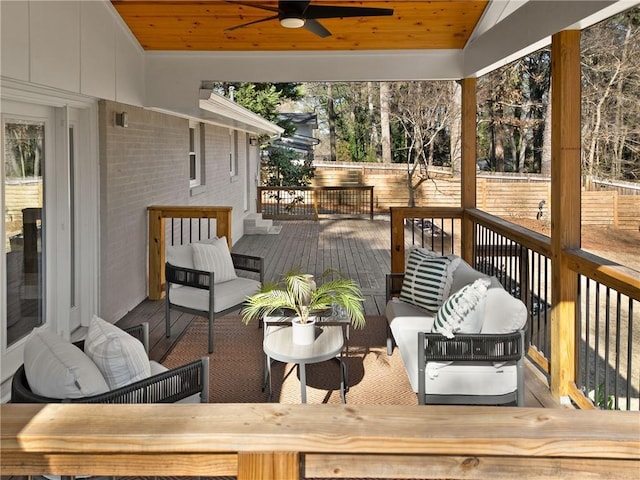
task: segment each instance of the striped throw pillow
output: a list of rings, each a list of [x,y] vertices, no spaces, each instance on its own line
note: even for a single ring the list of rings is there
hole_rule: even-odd
[[[435,257],[419,249],[415,249],[410,253],[407,264],[403,283],[400,295],[400,299],[406,302],[420,307],[435,313],[448,295],[451,288],[452,274],[460,261],[459,257],[451,256]]]
[[[455,333],[480,333],[482,328],[483,316],[483,303],[486,296],[487,289],[490,284],[490,280],[486,278],[480,278],[451,295],[443,304],[437,312],[433,326],[432,332],[440,333],[448,338],[453,338]]]
[[[221,237],[210,243],[193,243],[193,260],[195,269],[208,272],[214,272],[214,282],[217,284],[238,278],[237,277],[229,249],[227,243],[226,237]]]
[[[90,323],[84,345],[84,351],[99,369],[111,390],[127,385],[150,376],[150,363],[143,344],[137,339],[110,323],[94,315]]]

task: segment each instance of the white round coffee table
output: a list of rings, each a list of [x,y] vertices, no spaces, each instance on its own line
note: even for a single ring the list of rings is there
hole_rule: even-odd
[[[324,326],[321,322],[316,327],[316,339],[311,345],[297,345],[292,342],[291,325],[275,325],[265,322],[265,331],[263,343],[263,347],[266,358],[265,383],[271,397],[271,360],[287,363],[294,363],[298,365],[301,388],[301,402],[306,404],[306,364],[317,363],[332,359],[338,360],[340,364],[341,378],[340,390],[342,402],[346,404],[345,391],[346,367],[341,355],[344,345],[343,326]]]

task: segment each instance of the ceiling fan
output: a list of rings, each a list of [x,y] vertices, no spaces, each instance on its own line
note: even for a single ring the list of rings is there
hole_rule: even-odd
[[[313,33],[323,38],[330,36],[332,34],[316,19],[375,16],[393,16],[394,9],[344,6],[312,5],[310,1],[278,1],[278,8],[254,3],[228,0],[228,2],[277,13],[275,15],[254,21],[227,28],[226,31],[231,31],[255,24],[278,19],[282,26],[288,28],[299,28],[303,27]]]

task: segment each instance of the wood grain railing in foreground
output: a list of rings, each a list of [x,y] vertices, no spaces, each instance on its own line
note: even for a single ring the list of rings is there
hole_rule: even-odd
[[[148,295],[150,300],[157,300],[163,298],[164,282],[165,246],[167,235],[165,222],[167,218],[178,219],[216,219],[216,230],[215,235],[220,238],[225,236],[231,249],[231,229],[232,207],[228,206],[148,206],[149,248],[149,290]]]
[[[514,479],[581,478],[636,479],[640,468],[640,413],[504,407],[300,405],[265,404],[115,405],[50,404],[45,405],[5,404],[1,407],[2,475],[33,475],[37,474],[143,476],[198,476],[237,475],[238,480],[294,480],[305,477],[342,478],[356,477],[387,478]]]

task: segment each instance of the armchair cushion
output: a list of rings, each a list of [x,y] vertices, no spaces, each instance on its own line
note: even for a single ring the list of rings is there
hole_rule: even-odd
[[[247,297],[256,293],[260,288],[260,282],[252,279],[242,277],[238,277],[232,280],[220,283],[216,282],[215,287],[213,290],[215,310],[216,313],[221,312],[236,305],[243,303]],[[209,311],[209,290],[201,289],[193,287],[184,287],[170,291],[170,297],[171,304],[196,310],[205,311]]]
[[[196,243],[192,245],[193,251],[193,264],[195,269],[203,271],[215,273],[214,281],[216,284],[229,281],[237,278],[234,266],[225,236],[214,240],[212,243]]]
[[[100,371],[88,356],[83,353],[81,349],[52,332],[43,326],[33,330],[25,345],[24,356],[24,367],[27,380],[32,391],[36,394],[55,399],[80,398],[105,393],[110,390]]]
[[[108,384],[110,389],[121,387],[142,379],[149,377],[151,373],[149,359],[142,343],[134,337],[112,324],[94,315],[90,323],[84,346],[85,353],[89,356],[101,372]]]
[[[194,255],[192,245],[188,244],[189,245],[177,245],[167,246],[165,250],[165,258],[166,262],[177,267],[193,269],[194,267]]]
[[[490,283],[489,279],[479,278],[471,284],[465,286],[458,291],[452,294],[443,304],[437,312],[432,331],[436,333],[440,333],[449,338],[453,338],[455,333],[480,333],[482,327],[483,321],[484,306],[486,293]]]
[[[410,253],[399,299],[420,307],[432,312],[436,312],[448,296],[451,289],[453,272],[460,261],[459,257],[452,258],[447,256],[441,257],[434,257],[428,254],[421,249],[414,249]]]

